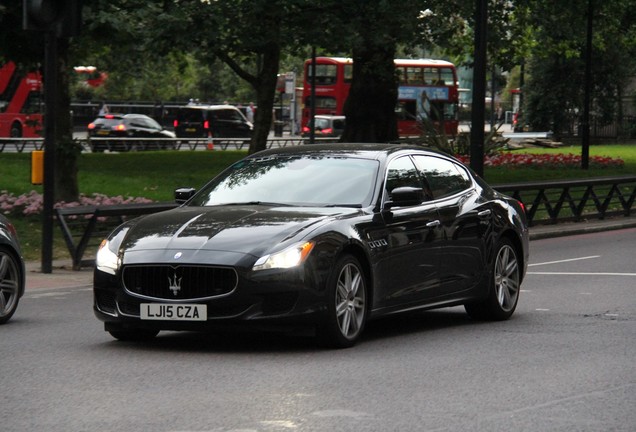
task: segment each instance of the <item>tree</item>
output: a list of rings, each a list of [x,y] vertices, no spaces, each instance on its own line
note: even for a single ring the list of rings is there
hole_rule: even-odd
[[[577,121],[583,106],[583,83],[586,28],[586,13],[589,1],[593,1],[595,13],[593,17],[594,27],[592,57],[592,107],[597,117],[606,123],[622,112],[622,96],[634,73],[636,48],[636,32],[632,24],[636,18],[633,6],[630,2],[622,0],[609,0],[602,2],[591,0],[569,0],[565,2],[537,1],[532,3],[530,18],[535,29],[534,36],[536,41],[529,64],[529,79],[527,87],[527,118],[535,129],[552,130],[558,134],[571,128]]]

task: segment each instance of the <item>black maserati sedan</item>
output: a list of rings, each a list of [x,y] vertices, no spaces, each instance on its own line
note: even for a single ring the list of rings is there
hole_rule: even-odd
[[[21,250],[15,227],[4,215],[0,214],[0,324],[4,324],[9,321],[14,314],[17,308],[20,299],[23,295],[25,290],[25,265],[21,254]]]
[[[174,192],[179,208],[130,220],[114,230],[98,249],[94,274],[94,312],[111,335],[120,340],[141,340],[155,337],[162,330],[207,330],[231,325],[270,326],[281,329],[310,328],[321,342],[333,347],[350,347],[358,341],[368,320],[398,312],[463,305],[470,317],[482,320],[506,320],[515,312],[529,256],[527,220],[521,203],[494,190],[454,158],[416,146],[389,144],[336,144],[273,149],[253,154],[231,166],[200,189],[182,188]]]

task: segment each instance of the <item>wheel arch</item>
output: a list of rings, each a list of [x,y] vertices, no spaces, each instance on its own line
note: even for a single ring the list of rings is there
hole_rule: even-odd
[[[343,248],[338,258],[339,258],[347,254],[354,256],[358,261],[362,267],[366,280],[366,291],[367,301],[366,307],[368,313],[371,309],[370,306],[373,302],[374,282],[373,282],[371,265],[369,259],[362,246],[355,243],[350,243]]]
[[[505,239],[509,240],[512,244],[514,248],[517,255],[517,260],[519,261],[520,277],[520,283],[522,282],[525,276],[525,272],[522,270],[526,268],[525,257],[523,251],[523,246],[522,241],[513,229],[508,229],[501,234],[500,239]]]

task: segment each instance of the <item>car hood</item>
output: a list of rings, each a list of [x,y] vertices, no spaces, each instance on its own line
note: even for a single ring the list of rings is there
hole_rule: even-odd
[[[177,254],[181,261],[191,261],[204,262],[213,258],[218,264],[233,264],[246,255],[257,257],[269,253],[271,249],[288,240],[293,242],[296,237],[300,241],[307,234],[331,219],[359,213],[361,209],[343,208],[321,208],[283,207],[256,205],[230,205],[226,206],[194,207],[183,207],[139,218],[131,225],[121,245],[124,252],[124,263],[147,261],[157,262],[176,259]]]

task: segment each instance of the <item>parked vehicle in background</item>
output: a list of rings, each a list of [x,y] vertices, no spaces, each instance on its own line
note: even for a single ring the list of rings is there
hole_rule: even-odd
[[[88,125],[88,133],[89,137],[136,137],[159,138],[176,138],[175,134],[171,131],[162,128],[160,124],[150,117],[142,114],[106,114],[96,119]]]
[[[175,138],[175,134],[171,131],[162,128],[160,124],[150,117],[142,114],[106,114],[99,117],[89,124],[87,128],[89,138]],[[91,144],[93,151],[102,151],[107,147],[97,142]],[[158,145],[154,148],[174,148],[174,142]],[[126,148],[122,145],[121,149]],[[142,149],[142,146],[137,147]]]
[[[397,112],[398,118],[398,132],[400,136],[418,136],[422,134],[422,121],[431,121],[440,131],[444,131],[447,135],[457,135],[459,122],[458,117],[459,89],[455,65],[447,61],[431,59],[395,59],[396,73],[399,79]],[[348,96],[353,76],[353,60],[348,58],[330,57],[316,57],[315,98],[315,115],[343,115],[345,102]],[[301,128],[306,127],[311,117],[312,71],[312,59],[307,59],[304,66],[303,104]]]
[[[316,115],[314,118],[314,132],[316,137],[340,137],[344,131],[346,119],[346,116],[320,115]],[[301,134],[304,138],[310,136],[311,130],[308,122],[307,126],[303,127]]]
[[[389,144],[333,144],[278,148],[255,153],[229,167],[198,191],[185,187],[174,192],[180,207],[127,221],[110,234],[97,251],[94,274],[94,312],[112,336],[123,341],[154,338],[162,329],[191,331],[223,328],[227,325],[274,326],[295,330],[302,325],[311,326],[322,340],[333,347],[350,347],[358,341],[367,320],[398,312],[464,305],[468,314],[475,319],[507,320],[516,308],[529,257],[527,220],[521,203],[494,190],[454,158],[416,146]]]
[[[25,265],[21,254],[21,250],[17,235],[15,228],[6,217],[0,214],[0,324],[4,324],[12,317],[16,310],[20,299],[23,295],[25,290]]]
[[[231,105],[200,105],[192,104],[179,108],[173,124],[175,133],[178,138],[250,138],[252,133],[253,126],[239,109]]]
[[[43,129],[43,121],[42,78],[39,71],[31,71],[25,72],[21,71],[14,62],[10,61],[0,67],[0,137],[29,138],[36,138],[41,137]]]

